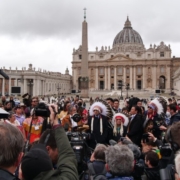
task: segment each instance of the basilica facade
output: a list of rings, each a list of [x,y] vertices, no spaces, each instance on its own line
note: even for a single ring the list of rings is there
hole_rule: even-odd
[[[146,49],[143,43],[143,41],[139,33],[134,30],[128,17],[122,30],[115,36],[112,47],[102,46],[99,50],[97,46],[95,51],[88,51],[87,55],[88,67],[88,77],[89,89],[90,91],[97,90],[116,90],[127,87],[131,90],[142,91],[154,91],[159,90],[163,91],[167,93],[171,92],[173,88],[173,74],[178,68],[180,64],[180,58],[171,57],[171,49],[170,45],[166,45],[164,42],[160,42],[159,45],[154,45],[150,44],[150,47]],[[83,42],[78,49],[73,49],[72,72],[73,83],[73,87],[76,91],[81,90],[79,83],[81,79],[81,74],[83,70],[83,61],[86,61],[83,56]],[[82,33],[82,41],[88,41],[83,39],[84,37]]]

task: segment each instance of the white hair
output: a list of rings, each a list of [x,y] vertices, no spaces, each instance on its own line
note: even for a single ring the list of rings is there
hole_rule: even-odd
[[[175,165],[176,171],[179,177],[180,177],[180,150],[175,158]]]
[[[113,176],[114,175],[121,176],[126,175],[124,176],[130,175],[133,169],[134,163],[134,156],[132,151],[125,145],[117,145],[113,146],[109,146],[107,150],[108,151],[105,151],[106,158],[106,162],[108,165],[109,169]]]

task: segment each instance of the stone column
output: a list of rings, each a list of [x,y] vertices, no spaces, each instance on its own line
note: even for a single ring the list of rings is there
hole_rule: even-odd
[[[43,82],[43,95],[46,95],[46,84],[44,79]]]
[[[134,66],[134,90],[136,90],[136,66]]]
[[[124,67],[124,72],[123,83],[126,83],[126,67]]]
[[[17,78],[13,81],[15,81],[15,86],[18,86],[18,83]]]
[[[23,84],[23,94],[27,93],[27,81],[24,77]]]
[[[132,75],[133,67],[131,65],[130,70],[130,82],[129,87],[130,89],[134,86],[132,84],[133,80],[132,82],[133,76]]]
[[[2,78],[2,94],[4,97],[5,93],[5,80],[6,79]]]
[[[74,72],[73,75],[73,90],[76,90],[77,92],[78,87],[77,74],[77,68],[74,68],[73,71]]]
[[[39,96],[40,94],[40,82],[38,78],[36,81],[36,96]]]
[[[146,69],[145,68],[147,67],[143,66],[143,74],[142,72],[143,80],[143,89],[147,88],[146,87],[146,70],[145,72]]]
[[[165,83],[165,89],[170,90],[171,89],[170,82],[170,76],[171,78],[170,73],[170,66],[167,66],[165,72],[166,70],[167,77],[164,78],[166,78]]]
[[[9,95],[11,95],[11,78],[9,76]]]
[[[37,90],[36,87],[37,89],[36,81],[38,80],[34,79],[33,80],[33,96],[36,96],[37,94]]]
[[[157,77],[156,70],[156,65],[153,66],[153,71],[152,76],[153,84],[152,88],[155,89],[157,88],[157,79],[159,79],[159,77]],[[159,83],[159,82],[158,81],[158,83]]]
[[[108,74],[107,72],[108,79],[107,77],[108,81],[108,90],[111,90],[110,83],[111,74],[110,73],[110,67],[108,67]]]
[[[96,67],[96,72],[95,85],[95,89],[98,90],[99,88],[98,84],[99,86],[98,77],[98,67]]]
[[[117,69],[118,68],[114,67],[114,90],[117,90]]]
[[[105,79],[104,77],[105,89],[107,89],[107,67],[104,67]]]

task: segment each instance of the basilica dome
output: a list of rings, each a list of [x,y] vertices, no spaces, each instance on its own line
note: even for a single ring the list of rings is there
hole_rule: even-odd
[[[124,26],[123,30],[118,33],[115,38],[113,43],[113,47],[120,44],[127,44],[131,43],[132,44],[136,44],[143,45],[143,42],[141,37],[138,32],[137,32],[134,30],[133,29],[131,26],[131,21],[130,23],[128,16],[127,19],[124,25]]]

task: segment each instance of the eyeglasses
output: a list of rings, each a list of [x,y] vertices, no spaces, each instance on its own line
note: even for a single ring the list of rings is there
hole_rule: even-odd
[[[39,102],[37,101],[31,101],[34,102]]]
[[[152,107],[148,106],[148,108],[152,109]]]

